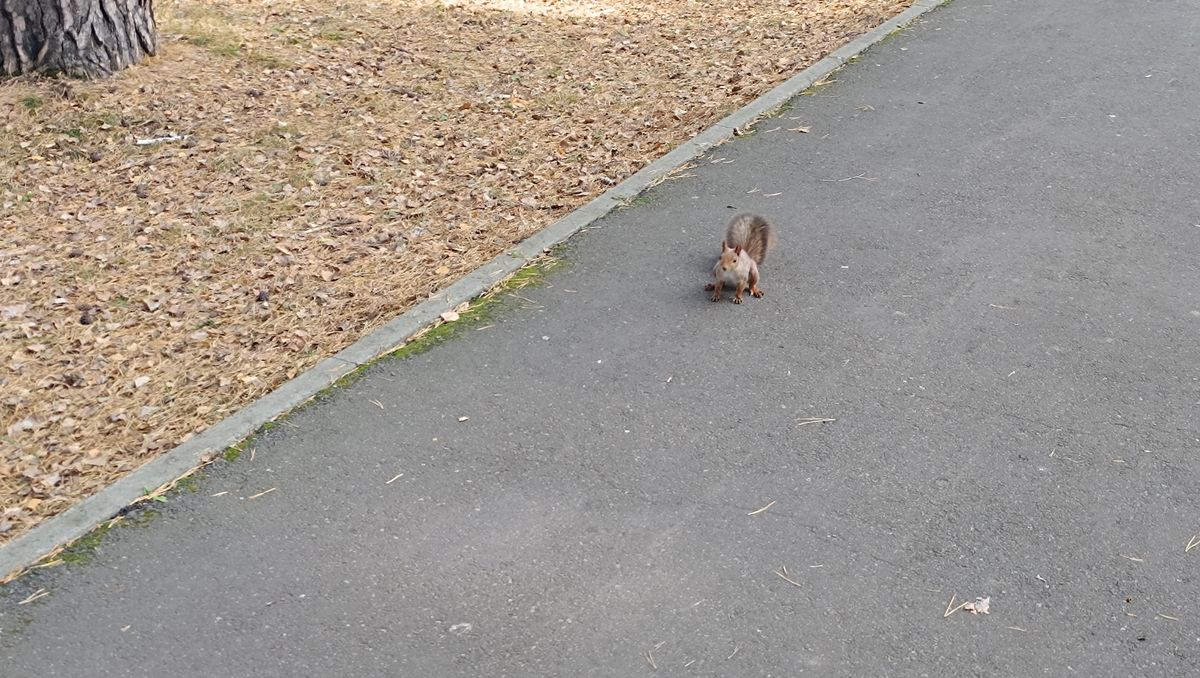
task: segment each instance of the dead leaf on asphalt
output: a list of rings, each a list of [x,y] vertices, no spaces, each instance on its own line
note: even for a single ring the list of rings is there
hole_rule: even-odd
[[[982,597],[975,600],[976,601],[966,603],[963,607],[964,610],[973,614],[989,614],[990,604],[990,597]]]
[[[943,616],[945,618],[950,616],[960,610],[964,610],[974,614],[989,614],[990,606],[990,597],[978,597],[973,601],[964,601],[955,607],[956,595],[952,595],[951,599],[947,606]]]

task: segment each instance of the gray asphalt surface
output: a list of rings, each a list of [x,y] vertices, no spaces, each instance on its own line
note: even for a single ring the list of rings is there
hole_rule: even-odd
[[[383,362],[358,384],[297,415],[255,443],[255,456],[213,469],[199,491],[176,498],[146,527],[114,530],[91,562],[30,575],[0,593],[0,673],[6,678],[65,676],[1180,676],[1200,673],[1200,550],[1184,551],[1200,527],[1200,130],[1200,5],[1182,0],[956,0],[838,74],[836,82],[740,139],[572,241],[544,287],[523,290],[489,323],[412,360]],[[701,290],[727,218],[740,209],[761,210],[781,227],[781,246],[763,268],[765,299],[713,305]],[[991,596],[991,615],[943,614],[951,597]],[[22,607],[16,603],[42,587],[50,594]],[[837,418],[831,423],[802,425],[804,417]]]

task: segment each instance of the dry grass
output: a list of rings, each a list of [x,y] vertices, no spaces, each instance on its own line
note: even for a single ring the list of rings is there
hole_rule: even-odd
[[[459,0],[452,2],[336,3],[329,0],[168,1],[158,3],[161,56],[103,82],[21,78],[0,87],[0,447],[0,544],[61,511],[331,354],[630,174],[746,101],[904,8],[910,0],[686,2]],[[182,134],[184,141],[138,146],[136,139]]]

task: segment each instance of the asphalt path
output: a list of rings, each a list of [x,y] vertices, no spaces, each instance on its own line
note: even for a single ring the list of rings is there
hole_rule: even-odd
[[[5,678],[68,676],[1180,676],[1200,673],[1200,547],[1200,491],[1200,10],[1200,4],[1178,0],[956,0],[865,55],[819,89],[571,240],[541,286],[518,290],[493,317],[418,357],[383,361],[352,386],[300,412],[253,443],[254,454],[213,468],[195,491],[176,495],[141,526],[112,530],[88,561],[37,572],[0,591],[0,674]],[[765,298],[713,305],[701,290],[727,220],[742,209],[761,212],[777,223],[781,243],[762,269]],[[991,613],[945,612],[959,602],[987,596]]]

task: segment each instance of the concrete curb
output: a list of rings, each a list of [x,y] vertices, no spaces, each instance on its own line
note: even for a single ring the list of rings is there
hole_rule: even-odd
[[[58,516],[47,521],[0,549],[0,580],[28,567],[59,547],[78,539],[150,491],[174,480],[228,448],[246,439],[264,424],[295,409],[355,369],[393,351],[419,331],[437,320],[441,313],[477,297],[551,247],[562,242],[648,188],[680,166],[716,146],[790,100],[885,37],[948,0],[918,0],[910,8],[839,49],[686,142],[595,199],[497,257],[419,305],[269,393]]]

